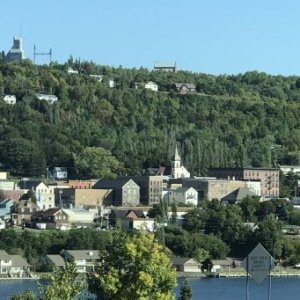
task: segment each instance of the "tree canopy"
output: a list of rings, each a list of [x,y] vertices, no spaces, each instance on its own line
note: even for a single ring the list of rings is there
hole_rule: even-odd
[[[152,300],[169,299],[173,299],[173,290],[176,285],[176,271],[172,267],[169,257],[165,253],[163,247],[154,239],[153,235],[147,234],[143,232],[129,234],[121,231],[112,233],[111,238],[105,250],[100,252],[100,261],[103,261],[98,268],[96,274],[92,274],[89,278],[89,287],[90,291],[96,294],[99,299],[125,299],[147,299]]]

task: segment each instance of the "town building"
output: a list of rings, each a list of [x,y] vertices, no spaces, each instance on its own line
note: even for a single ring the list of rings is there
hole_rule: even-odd
[[[234,204],[241,201],[246,198],[248,197],[252,197],[256,196],[255,194],[251,192],[248,188],[239,188],[234,191],[230,193],[221,199],[221,202],[224,204]]]
[[[135,206],[140,204],[140,187],[131,179],[118,179],[116,180],[100,180],[93,185],[93,189],[112,190],[112,204],[115,206]]]
[[[139,209],[112,209],[109,217],[110,223],[110,225],[114,227],[118,225],[123,227],[127,230],[135,229],[138,230],[145,230],[149,232],[153,232],[154,230],[154,224],[155,222],[153,218],[148,218],[143,210]]]
[[[190,177],[190,173],[187,170],[183,165],[178,150],[177,146],[176,144],[174,159],[173,157],[172,164],[172,173],[171,177],[176,179],[177,178],[188,178]]]
[[[189,83],[175,83],[175,87],[178,93],[179,92],[181,94],[195,93],[197,91],[196,88],[195,84]]]
[[[14,201],[11,199],[4,199],[0,200],[0,218],[4,219],[10,219],[11,215],[12,211],[13,213]]]
[[[85,189],[65,188],[61,189],[57,188],[58,189],[54,189],[55,195],[55,203],[57,207],[70,208],[94,207],[101,205],[110,205],[112,202],[112,189],[89,189],[91,188]]]
[[[19,187],[27,193],[29,190],[33,192],[34,192],[36,199],[36,203],[39,208],[39,209],[43,210],[56,207],[55,206],[55,198],[54,191],[53,187],[47,185],[41,181],[33,180],[21,180],[19,183]]]
[[[0,172],[0,180],[7,180],[7,172]]]
[[[218,178],[227,179],[241,180],[246,181],[256,180],[260,180],[261,184],[261,196],[269,198],[275,197],[279,197],[279,168],[255,168],[249,167],[251,168],[214,168],[208,169],[208,176],[214,176]]]
[[[176,62],[156,62],[154,65],[154,70],[157,71],[171,72],[176,73],[177,71]]]
[[[192,187],[180,187],[174,190],[168,190],[168,193],[165,194],[164,199],[165,200],[167,200],[169,204],[174,203],[172,202],[187,204],[191,204],[195,206],[197,206],[198,202],[198,192]]]
[[[3,99],[6,104],[15,105],[16,103],[16,96],[14,95],[5,95],[3,98]]]
[[[13,45],[11,49],[8,52],[5,57],[5,61],[10,62],[20,62],[26,58],[25,55],[25,53],[23,49],[23,42],[22,38],[18,37],[14,37],[13,40]]]
[[[27,225],[38,229],[59,229],[64,230],[70,228],[69,216],[62,209],[58,208],[51,208],[44,211],[39,211],[32,213],[31,218],[31,223],[27,222]]]
[[[140,203],[144,205],[149,205],[151,206],[156,203],[159,203],[162,197],[163,185],[163,176],[137,176],[133,177],[126,177],[132,179],[140,188]]]

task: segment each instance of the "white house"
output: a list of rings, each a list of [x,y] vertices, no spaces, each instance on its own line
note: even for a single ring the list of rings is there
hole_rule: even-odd
[[[56,179],[67,179],[68,177],[68,173],[67,168],[63,167],[54,167],[52,172],[52,176]]]
[[[70,74],[78,74],[78,71],[73,69],[70,67],[68,67],[67,73]]]
[[[24,258],[19,255],[9,255],[6,251],[2,250],[0,250],[0,276],[3,277],[17,278],[28,277],[30,274],[30,266]]]
[[[109,79],[108,84],[110,88],[114,88],[115,87],[115,83],[114,79]]]
[[[95,79],[100,82],[102,82],[104,76],[102,75],[91,74],[90,76],[89,74],[90,77]]]
[[[3,99],[6,103],[12,105],[16,104],[16,96],[14,95],[5,95]]]
[[[280,165],[280,171],[284,174],[282,175],[286,175],[290,173],[298,175],[300,175],[300,166],[298,165],[299,166],[291,165]]]
[[[44,100],[51,104],[55,103],[55,101],[56,103],[58,99],[57,96],[48,94],[36,94],[36,97],[40,100]]]
[[[0,220],[0,230],[7,228],[6,227],[5,221],[1,219]]]
[[[155,83],[151,81],[147,82],[144,86],[145,89],[147,89],[157,92],[158,90],[158,85]]]
[[[83,209],[62,209],[63,212],[68,215],[68,219],[70,223],[72,223],[76,226],[78,227],[86,225],[91,224],[93,223],[96,216],[96,212]]]
[[[55,198],[54,189],[41,181],[29,180],[23,180],[19,182],[19,188],[25,190],[25,194],[26,193],[30,190],[34,192],[36,197],[37,203],[36,203],[40,210],[46,210],[50,208],[54,208],[55,206]]]
[[[76,265],[77,272],[80,273],[94,272],[95,268],[95,267],[99,262],[100,258],[99,257],[99,251],[95,250],[65,250],[62,254],[67,261],[71,261],[73,259]]]
[[[198,202],[198,192],[192,187],[178,187],[173,193],[173,197],[174,201],[178,203],[178,202],[186,204],[192,204],[196,206],[197,206]]]

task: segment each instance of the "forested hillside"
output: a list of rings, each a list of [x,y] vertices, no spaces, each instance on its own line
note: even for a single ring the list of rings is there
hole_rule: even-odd
[[[9,105],[0,99],[0,168],[9,171],[14,175],[40,176],[46,173],[46,167],[57,166],[66,166],[74,176],[89,177],[110,177],[120,174],[135,174],[148,165],[155,166],[161,163],[168,164],[174,152],[175,143],[178,143],[184,162],[193,175],[206,175],[207,167],[232,166],[258,166],[269,167],[276,164],[300,164],[300,77],[271,76],[264,73],[250,72],[233,76],[216,76],[179,71],[175,74],[151,71],[144,69],[127,69],[98,66],[91,62],[74,61],[70,59],[65,65],[35,66],[29,61],[25,61],[21,64],[8,64],[0,61],[0,94],[14,94],[17,98],[17,105]],[[196,83],[198,94],[179,95],[172,86],[176,82]],[[135,83],[141,83],[150,80],[159,84],[159,92],[154,92],[140,88],[135,90]],[[53,105],[37,99],[35,93],[55,94],[59,100]],[[104,78],[101,83],[88,74],[103,74]],[[116,88],[109,88],[107,81],[112,78],[116,80]],[[68,66],[80,71],[79,74],[67,74]],[[97,158],[101,166],[97,173]]]

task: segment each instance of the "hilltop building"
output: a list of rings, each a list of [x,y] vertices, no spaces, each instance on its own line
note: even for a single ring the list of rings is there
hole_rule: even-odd
[[[176,73],[177,69],[176,64],[176,62],[173,62],[169,63],[171,62],[163,63],[158,62],[154,64],[154,70],[159,71],[171,72]]]
[[[10,62],[19,62],[25,59],[25,53],[23,49],[23,43],[22,38],[18,37],[14,37],[13,40],[13,45],[11,49],[10,49],[5,57],[5,61]]]

